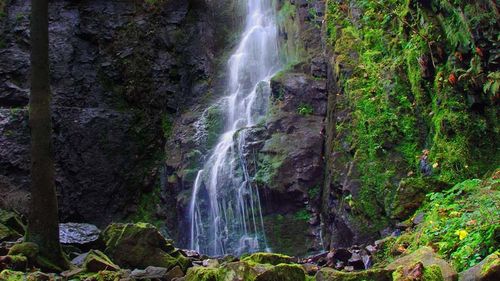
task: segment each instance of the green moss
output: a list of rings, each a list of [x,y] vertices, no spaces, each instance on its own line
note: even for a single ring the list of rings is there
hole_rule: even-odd
[[[432,265],[427,267],[426,268],[425,266],[422,280],[429,281],[444,281],[440,267],[436,265]]]
[[[279,264],[274,267],[259,275],[254,281],[305,281],[306,277],[303,269],[300,265],[294,264]]]
[[[312,115],[314,111],[311,105],[307,104],[300,104],[297,110],[297,111],[300,115],[307,116]]]
[[[297,234],[307,233],[309,225],[307,220],[296,216],[295,214],[289,214],[283,215],[277,214],[275,215],[270,215],[264,216],[264,227],[269,246],[273,251],[293,256],[304,256],[308,254],[308,246],[311,242],[309,237]]]
[[[39,248],[37,244],[30,242],[24,242],[19,244],[15,244],[9,251],[9,255],[21,255],[26,257],[32,260],[36,258],[37,257],[39,252]]]
[[[214,146],[218,140],[224,128],[224,113],[218,105],[214,105],[209,107],[205,113],[205,123],[204,123],[207,134],[207,147],[210,148]]]
[[[289,256],[281,254],[271,253],[254,253],[249,256],[242,259],[242,261],[250,262],[254,263],[263,264],[267,264],[276,265],[285,263],[292,263],[293,259]]]
[[[0,280],[11,281],[22,281],[26,280],[27,277],[27,273],[16,271],[8,270],[4,270],[0,272]]]
[[[224,276],[224,271],[220,269],[214,268],[197,267],[193,267],[188,270],[186,275],[185,278],[186,281],[222,281]]]
[[[391,275],[392,271],[383,269],[373,269],[356,272],[344,272],[335,270],[331,268],[323,268],[317,273],[316,278],[317,280],[332,281],[366,281],[370,280],[385,281],[392,281]]]

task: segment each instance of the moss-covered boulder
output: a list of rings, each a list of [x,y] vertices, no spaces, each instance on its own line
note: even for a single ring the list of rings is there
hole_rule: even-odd
[[[300,265],[294,264],[279,264],[261,274],[256,277],[255,281],[305,281],[305,277],[306,278],[304,269]]]
[[[83,265],[87,272],[98,272],[106,270],[109,271],[117,271],[119,270],[119,266],[118,266],[111,261],[105,254],[100,251],[96,250],[91,250],[87,255],[84,261]]]
[[[444,184],[430,178],[422,177],[417,177],[415,178],[407,178],[402,180],[399,184],[395,192],[394,196],[390,202],[386,202],[387,209],[386,212],[394,219],[405,219],[415,212],[421,205],[424,200],[427,193],[442,189],[446,186]]]
[[[316,275],[316,280],[319,281],[362,281],[366,280],[377,281],[392,281],[392,270],[382,269],[374,269],[362,271],[354,272],[344,272],[335,270],[331,268],[322,268]]]
[[[185,281],[216,281],[223,280],[225,273],[225,272],[220,269],[215,268],[195,267],[191,267],[193,268],[189,268],[185,277]]]
[[[411,266],[406,267],[400,266],[397,270],[392,273],[393,281],[407,281],[411,280],[434,281],[442,281],[444,280],[439,266],[435,265],[424,267],[422,263],[419,262]]]
[[[170,269],[178,265],[185,271],[190,263],[188,259],[181,254],[170,242],[165,239],[153,225],[145,223],[129,224],[120,224],[118,223],[109,225],[102,234],[102,238],[106,246],[104,253],[120,266],[126,268],[145,268],[148,266],[164,267]]]
[[[497,251],[497,253],[492,254],[487,257],[477,265],[459,274],[459,281],[471,281],[475,280],[482,281],[489,281],[500,280],[500,255]]]
[[[267,264],[276,265],[280,264],[284,264],[293,263],[294,259],[291,257],[286,255],[273,253],[268,253],[258,252],[260,253],[255,253],[247,257],[243,258],[243,261],[252,262],[250,263]]]
[[[413,266],[419,262],[426,268],[434,265],[439,267],[444,281],[453,281],[457,280],[458,275],[454,268],[444,260],[437,256],[433,249],[429,247],[422,247],[410,254],[400,258],[389,264],[386,269],[394,271],[401,267],[405,268]]]
[[[6,256],[1,256],[0,259],[0,268],[7,268],[13,270],[25,271],[28,267],[28,260],[25,256],[19,255],[8,255]],[[2,280],[1,277],[0,280]]]
[[[11,255],[20,255],[24,256],[29,259],[29,260],[34,261],[38,255],[39,251],[39,248],[37,244],[30,242],[23,242],[25,243],[16,244],[10,249],[8,254]]]

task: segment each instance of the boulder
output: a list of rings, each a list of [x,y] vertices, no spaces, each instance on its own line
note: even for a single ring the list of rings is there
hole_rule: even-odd
[[[384,269],[372,269],[363,271],[353,272],[344,272],[336,270],[329,268],[322,268],[316,275],[316,281],[362,281],[366,280],[387,281],[392,281],[392,270]]]
[[[500,280],[500,255],[497,253],[493,253],[485,258],[485,259],[475,266],[467,270],[460,273],[459,276],[459,281],[489,281]]]
[[[136,224],[110,224],[102,234],[102,238],[106,246],[105,253],[120,266],[126,268],[145,268],[149,266],[163,267],[169,269],[179,265],[184,270],[186,270],[190,262],[185,256],[160,234],[158,230],[153,225],[145,223],[138,223]]]
[[[420,261],[415,264],[410,266],[405,267],[401,266],[393,273],[393,281],[404,281],[413,280],[434,281],[444,281],[441,271],[440,267],[436,265],[432,265],[424,267],[424,266]]]
[[[444,260],[438,257],[434,251],[429,247],[422,247],[414,252],[406,256],[400,258],[389,264],[386,269],[394,271],[401,267],[405,268],[413,266],[420,261],[424,267],[429,267],[435,265],[439,267],[444,281],[453,281],[457,280],[458,275],[454,268]]]
[[[109,259],[105,254],[100,251],[96,250],[93,250],[89,252],[84,261],[83,266],[88,272],[113,271],[118,271],[120,268]]]
[[[305,281],[305,277],[306,278],[304,269],[300,265],[294,264],[280,264],[275,266],[261,274],[256,277],[255,281]]]
[[[73,245],[79,247],[89,247],[92,245],[96,245],[100,235],[100,231],[95,225],[83,223],[63,223],[59,224],[59,228],[60,242],[63,244],[68,244]]]
[[[24,242],[22,243],[13,245],[9,251],[9,255],[20,255],[24,256],[30,260],[30,261],[34,261],[37,257],[39,252],[39,248],[37,244],[30,242]]]
[[[269,253],[255,253],[251,255],[242,259],[243,261],[247,261],[262,264],[269,264],[273,265],[284,264],[293,263],[295,259],[291,257],[286,255],[281,254]]]

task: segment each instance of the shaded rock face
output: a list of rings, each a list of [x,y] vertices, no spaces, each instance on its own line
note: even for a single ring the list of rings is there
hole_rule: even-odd
[[[51,82],[53,97],[54,144],[56,159],[56,185],[58,190],[61,220],[90,222],[100,226],[134,212],[136,204],[141,193],[150,191],[157,180],[157,173],[168,128],[163,121],[172,119],[174,115],[210,92],[210,78],[213,74],[216,50],[222,49],[226,41],[222,39],[227,31],[217,33],[213,30],[220,22],[229,21],[226,14],[216,18],[212,12],[215,8],[201,0],[185,1],[168,1],[153,5],[131,1],[96,1],[51,1],[49,11]],[[0,192],[4,195],[0,204],[26,212],[26,203],[29,199],[29,135],[27,106],[29,97],[29,27],[30,1],[24,0],[6,1],[4,17],[0,18],[0,30],[2,37],[0,52]]]

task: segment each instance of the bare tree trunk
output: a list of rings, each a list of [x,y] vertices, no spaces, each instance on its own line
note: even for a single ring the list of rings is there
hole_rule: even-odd
[[[29,107],[29,120],[31,132],[31,206],[26,240],[38,244],[41,256],[51,265],[64,269],[68,267],[67,261],[63,256],[59,240],[58,211],[57,201],[54,178],[54,164],[52,146],[52,128],[50,102],[51,98],[49,77],[48,40],[48,0],[32,0],[31,35],[31,91]]]

